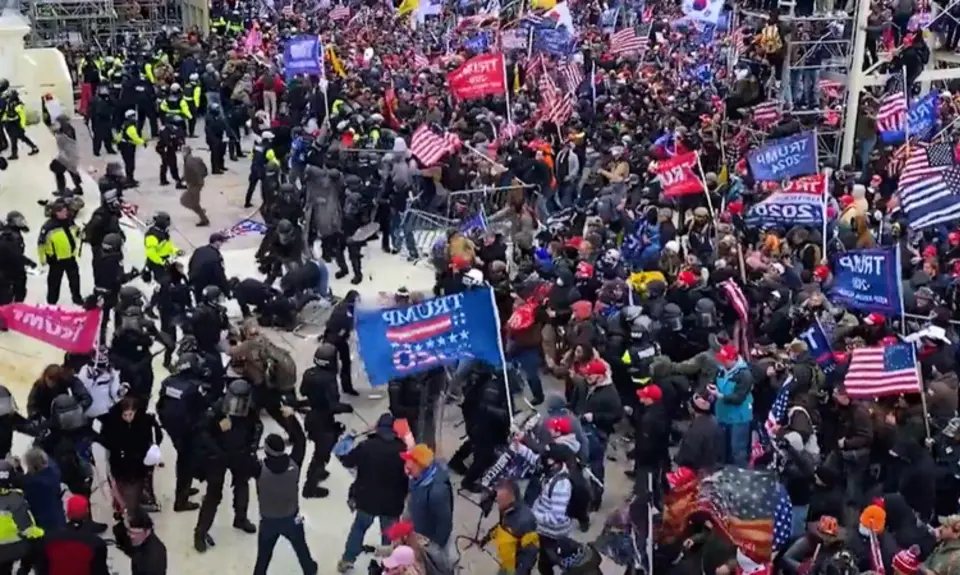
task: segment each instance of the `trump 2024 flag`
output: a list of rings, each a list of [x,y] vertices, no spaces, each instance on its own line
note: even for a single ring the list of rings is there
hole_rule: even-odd
[[[482,360],[498,368],[503,362],[498,323],[491,290],[487,288],[474,288],[461,293],[429,299],[409,306],[356,310],[356,327],[360,351],[371,385],[385,385],[392,379],[408,376],[440,366],[452,364],[466,358]]]

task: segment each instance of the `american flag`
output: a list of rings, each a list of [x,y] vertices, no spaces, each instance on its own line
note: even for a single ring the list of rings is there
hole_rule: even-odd
[[[902,343],[884,346],[858,348],[853,350],[844,384],[847,392],[851,398],[872,398],[909,393],[918,393],[921,389],[913,344]]]
[[[267,229],[266,224],[248,219],[243,219],[229,228],[220,232],[228,237],[237,237],[254,234],[266,235]]]
[[[575,93],[584,80],[584,75],[581,64],[571,60],[558,66],[558,71],[566,86],[568,92]]]
[[[538,86],[542,101],[546,103],[549,103],[556,99],[559,95],[559,90],[553,78],[548,74],[544,73],[539,77]]]
[[[574,105],[573,97],[568,93],[560,98],[554,99],[544,118],[546,122],[551,122],[559,126],[563,126],[569,119],[572,114]]]
[[[779,122],[782,116],[779,106],[775,101],[770,101],[759,104],[753,107],[751,111],[751,117],[755,124],[762,128],[767,128]]]
[[[649,25],[641,25],[642,30],[638,34],[638,30],[632,27],[628,27],[613,34],[610,39],[611,48],[610,50],[612,54],[616,55],[642,51],[649,45]],[[644,29],[646,33],[641,35]]]
[[[749,303],[738,284],[731,279],[719,284],[725,295],[727,300],[734,310],[738,318],[734,326],[734,341],[738,348],[742,356],[748,359],[751,352],[750,339],[748,331],[750,323],[749,320]]]
[[[524,67],[524,74],[525,78],[531,79],[536,77],[545,71],[545,59],[543,54],[541,53],[527,60]]]
[[[878,130],[883,132],[896,131],[900,131],[903,127],[908,109],[904,92],[900,91],[895,93],[890,94],[883,99],[877,114],[877,126]]]
[[[786,490],[779,482],[777,473],[773,471],[744,469],[730,466],[726,467],[702,480],[700,488],[700,508],[713,516],[715,525],[721,529],[734,544],[753,560],[760,563],[769,562],[773,552],[781,550],[791,535],[792,506]]]
[[[471,348],[469,326],[466,314],[460,311],[454,311],[430,317],[422,317],[411,308],[401,311],[403,321],[414,318],[399,325],[392,325],[386,329],[385,336],[393,351],[393,364],[395,369],[400,372],[415,368],[420,369],[425,365],[436,363],[449,357],[463,356],[463,352]]]
[[[461,148],[462,142],[459,137],[448,132],[438,136],[427,124],[422,124],[414,133],[411,140],[410,153],[422,163],[427,168],[434,166],[447,154],[455,152]]]
[[[340,5],[335,7],[329,12],[328,17],[329,21],[336,21],[349,18],[351,13],[350,8],[347,6]]]
[[[879,575],[885,575],[885,570],[883,558],[880,544],[876,533],[870,531],[869,543],[870,561],[870,565],[872,570]]]
[[[421,70],[430,66],[430,61],[427,57],[422,54],[415,52],[413,56],[413,60],[414,66],[416,70]]]
[[[768,414],[767,420],[764,424],[764,430],[771,439],[774,435],[774,430],[785,422],[787,415],[787,411],[790,392],[790,388],[794,382],[792,376],[781,384],[774,401]]]
[[[917,145],[912,147],[900,177],[897,194],[899,205],[906,215],[909,226],[913,229],[920,229],[945,223],[952,224],[960,217],[960,167],[957,166],[953,148],[950,144],[936,144],[926,147]]]

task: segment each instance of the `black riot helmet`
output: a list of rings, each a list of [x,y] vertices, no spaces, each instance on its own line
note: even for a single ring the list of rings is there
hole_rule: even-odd
[[[153,225],[162,230],[165,230],[169,228],[171,224],[171,218],[168,212],[160,211],[155,214],[153,221]]]
[[[218,303],[222,296],[222,293],[219,287],[211,285],[204,288],[201,293],[201,298],[203,302],[215,304]]]
[[[58,428],[63,431],[73,431],[82,428],[86,423],[84,412],[82,407],[74,396],[66,394],[61,394],[54,398],[51,404],[51,415]]]
[[[200,377],[204,377],[204,363],[203,359],[199,354],[192,352],[185,352],[179,354],[173,368],[173,372],[178,375]]]
[[[624,326],[628,328],[642,315],[643,311],[640,306],[633,305],[625,306],[620,313]]]
[[[288,243],[292,238],[295,232],[295,227],[288,219],[281,219],[277,225],[277,231],[279,239],[283,243]]]
[[[14,487],[17,472],[14,464],[5,459],[0,461],[0,489],[10,489]]]
[[[244,417],[250,412],[252,388],[248,381],[241,379],[236,379],[227,386],[223,400],[223,411],[225,416]]]
[[[0,385],[0,417],[11,415],[16,412],[17,409],[15,400],[10,391],[6,386]]]
[[[143,303],[143,293],[137,288],[133,286],[122,286],[118,293],[118,307],[125,309],[132,307],[142,307]]]
[[[115,253],[121,251],[123,246],[123,237],[116,233],[108,233],[102,238],[101,249],[105,252]]]
[[[711,328],[715,326],[716,322],[716,307],[714,302],[707,298],[700,298],[695,305],[695,309],[697,325],[702,328]]]
[[[336,371],[337,367],[337,352],[336,348],[333,344],[324,342],[317,349],[314,354],[314,364],[318,367],[330,371]]]
[[[669,303],[664,306],[661,322],[666,330],[674,332],[680,332],[683,328],[683,313],[680,307],[677,304]]]
[[[7,227],[23,232],[29,232],[29,228],[25,216],[19,211],[14,210],[7,213],[5,219],[5,223]]]
[[[0,94],[7,91],[9,89],[10,85],[9,81],[5,78],[0,78]]]

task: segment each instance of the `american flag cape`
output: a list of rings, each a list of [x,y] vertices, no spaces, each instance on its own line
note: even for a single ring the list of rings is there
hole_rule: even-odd
[[[845,388],[850,397],[859,399],[872,398],[909,393],[920,393],[921,385],[914,345],[906,343],[899,343],[891,345],[859,348],[853,350],[844,383]]]
[[[719,285],[738,318],[734,326],[733,341],[741,355],[746,359],[750,359],[751,349],[751,344],[749,314],[749,302],[738,285],[734,280],[730,279],[719,284]]]
[[[462,142],[459,137],[446,131],[441,135],[434,132],[427,124],[422,124],[414,133],[411,140],[410,153],[428,168],[437,164],[448,154],[458,151],[462,146]]]

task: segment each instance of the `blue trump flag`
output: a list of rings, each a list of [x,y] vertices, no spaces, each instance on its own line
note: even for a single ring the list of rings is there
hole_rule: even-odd
[[[829,293],[830,300],[843,303],[846,307],[863,311],[880,313],[889,316],[896,316],[901,314],[901,285],[897,247],[869,249],[853,250],[834,256],[833,263],[834,284]]]
[[[910,106],[906,116],[906,123],[910,137],[925,140],[934,135],[938,123],[939,113],[939,93],[935,91],[929,93],[922,98],[913,102]],[[902,143],[905,139],[906,133],[901,126],[900,130],[879,131],[881,142],[888,144]]]
[[[290,38],[284,46],[283,60],[285,73],[285,77],[289,79],[298,74],[323,76],[323,66],[321,57],[322,51],[322,45],[318,36],[308,36],[303,35]]]
[[[745,215],[745,225],[749,227],[757,227],[769,225],[782,225],[821,226],[823,221],[823,205],[822,198],[818,195],[803,193],[790,193],[782,192],[774,194],[752,206]]]
[[[560,27],[558,28],[539,28],[534,31],[533,42],[533,49],[538,52],[544,52],[556,56],[566,56],[572,53],[576,47],[573,39],[568,32],[566,27]]]
[[[749,165],[755,179],[759,181],[781,181],[785,179],[817,173],[817,140],[815,132],[806,132],[797,135],[775,140],[748,154]]]
[[[407,376],[445,365],[453,364],[464,358],[478,359],[497,367],[503,364],[497,315],[491,290],[487,288],[475,288],[461,293],[426,300],[416,304],[400,307],[356,310],[356,325],[360,353],[372,386],[385,385],[392,379]]]
[[[816,321],[812,327],[799,334],[798,338],[806,343],[811,356],[820,367],[825,374],[830,374],[837,367],[833,355],[833,351],[829,341],[819,321]]]

